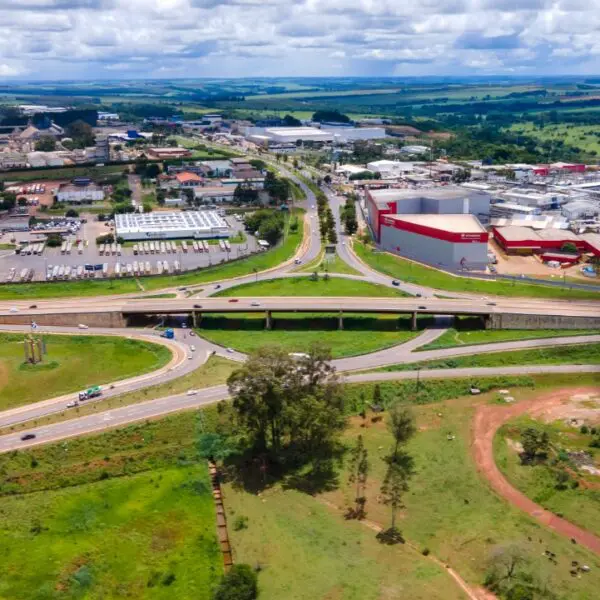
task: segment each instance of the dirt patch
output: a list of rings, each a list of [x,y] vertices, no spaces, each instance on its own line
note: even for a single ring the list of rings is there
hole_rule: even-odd
[[[600,554],[600,537],[599,537],[544,509],[511,485],[498,468],[494,460],[493,445],[494,436],[499,427],[509,420],[526,413],[534,415],[552,415],[561,409],[565,411],[565,402],[569,405],[568,411],[572,409],[571,398],[576,394],[598,394],[597,388],[568,388],[540,394],[528,400],[506,406],[498,405],[480,405],[477,409],[472,427],[472,450],[477,469],[489,482],[492,488],[509,502],[550,529],[564,536],[575,540],[597,554]]]

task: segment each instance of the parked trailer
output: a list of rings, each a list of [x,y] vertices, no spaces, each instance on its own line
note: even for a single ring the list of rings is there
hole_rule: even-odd
[[[29,269],[27,268],[23,268],[20,273],[20,281],[24,282],[25,281],[27,280],[27,277],[29,273]]]
[[[52,272],[51,276],[52,280],[56,280],[58,276],[59,269],[59,265],[55,265],[52,270]]]
[[[149,245],[150,250],[150,254],[154,254],[155,252],[155,247],[154,242],[150,242]]]
[[[172,242],[172,249],[173,253],[178,253],[179,249],[178,248],[177,242]]]
[[[133,253],[134,255],[138,255],[138,246],[139,245],[135,244],[133,246]]]
[[[223,251],[225,251],[225,246],[223,240],[220,240],[218,241],[220,249]]]
[[[180,262],[177,260],[175,260],[173,264],[173,269],[175,273],[179,273],[181,270]]]
[[[72,250],[72,242],[67,240],[65,253],[68,255],[70,255]]]
[[[229,241],[228,240],[224,240],[224,243],[226,251],[229,252],[231,251],[231,246]]]
[[[193,241],[192,243],[193,251],[196,253],[200,251],[198,244],[196,241]]]
[[[117,255],[120,256],[121,256],[122,252],[122,248],[121,244],[117,244]]]
[[[83,254],[84,245],[82,240],[78,244],[77,250],[79,255]]]
[[[157,270],[157,274],[160,275],[163,273],[163,264],[161,260],[158,260],[156,264]]]
[[[163,269],[165,273],[169,273],[169,264],[167,260],[163,261]]]
[[[102,270],[102,275],[105,279],[108,275],[109,270],[108,263],[103,263]]]
[[[26,281],[31,282],[34,276],[35,272],[35,270],[33,269],[29,269],[28,272]]]
[[[129,263],[127,263],[126,268],[127,276],[132,276],[133,273],[133,269],[131,264]]]
[[[134,261],[133,264],[133,273],[136,275],[140,274],[139,273],[139,263],[136,261]]]
[[[117,249],[117,247],[115,243],[114,243],[110,245],[111,250],[111,254],[113,255],[116,255]]]
[[[160,253],[162,254],[166,253],[166,244],[164,242],[160,242]]]
[[[145,273],[148,275],[150,275],[152,271],[150,262],[148,261],[146,261],[145,264]]]
[[[84,274],[84,270],[82,265],[79,265],[77,268],[77,278],[80,279],[82,278]]]
[[[183,253],[187,253],[188,251],[188,246],[186,241],[182,241],[182,249]]]
[[[76,267],[72,267],[70,275],[70,279],[73,280],[75,280],[77,277],[77,271]]]
[[[61,265],[59,268],[58,275],[58,279],[62,280],[63,278],[64,280],[64,275],[65,269],[64,265]]]
[[[61,254],[65,254],[67,250],[67,242],[63,242],[61,246],[61,251],[60,249]]]
[[[65,267],[64,279],[70,279],[71,275],[72,267],[68,265]]]
[[[114,273],[116,277],[120,277],[121,275],[121,266],[120,262],[117,262],[115,265],[114,269]]]
[[[209,246],[207,242],[208,241],[202,240],[202,241],[198,243],[201,243],[205,252],[208,252],[209,250]]]
[[[13,281],[15,276],[16,270],[14,267],[11,267],[9,273],[6,278],[6,281],[9,282]]]
[[[99,256],[104,256],[105,246],[104,244],[100,244],[98,247],[98,250]]]

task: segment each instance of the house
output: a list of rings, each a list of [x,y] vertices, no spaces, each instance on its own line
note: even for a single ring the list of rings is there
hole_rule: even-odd
[[[203,183],[203,179],[195,173],[189,172],[176,173],[175,178],[180,188],[194,188],[201,185]]]

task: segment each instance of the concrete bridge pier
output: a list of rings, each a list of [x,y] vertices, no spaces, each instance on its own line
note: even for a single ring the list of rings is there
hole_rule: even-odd
[[[416,331],[417,329],[417,312],[413,312],[411,318],[411,331]]]
[[[343,320],[343,311],[340,310],[339,312],[338,319],[338,330],[342,330],[344,329]]]
[[[199,313],[195,311],[192,311],[192,317],[193,327],[196,328],[200,327],[202,319],[202,313]]]
[[[272,312],[270,311],[265,311],[265,329],[270,330],[272,329]]]

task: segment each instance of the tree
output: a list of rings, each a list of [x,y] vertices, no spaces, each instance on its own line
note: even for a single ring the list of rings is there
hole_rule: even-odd
[[[70,208],[72,209],[67,210],[65,214],[66,217],[71,218],[78,218],[79,216],[79,212],[74,209]]]
[[[57,233],[51,233],[47,235],[46,242],[46,246],[51,248],[52,247],[60,247],[62,244],[62,240],[63,242],[61,235]]]
[[[312,121],[319,122],[328,122],[345,123],[349,123],[350,119],[347,115],[343,114],[336,110],[319,110],[314,113],[312,117]]]
[[[568,243],[563,244],[561,248],[561,251],[567,253],[576,254],[578,253],[577,248],[575,244],[571,242],[566,242]]]
[[[387,425],[394,440],[394,445],[390,454],[384,458],[388,465],[386,473],[381,489],[381,495],[384,503],[390,506],[391,512],[391,523],[389,528],[381,532],[377,536],[380,541],[391,544],[403,542],[401,534],[396,526],[396,518],[398,509],[402,507],[402,496],[408,489],[408,482],[414,471],[413,458],[401,448],[415,434],[414,418],[408,409],[402,408],[398,403],[391,409]]]
[[[540,458],[544,459],[547,455],[549,448],[549,439],[548,435],[545,431],[541,433],[533,427],[527,427],[521,434],[521,443],[524,451],[521,454],[521,460],[523,464],[531,463]]]
[[[72,138],[76,146],[80,148],[84,148],[95,144],[95,138],[93,134],[93,130],[91,126],[83,120],[79,119],[67,125],[66,130],[68,137]]]
[[[44,135],[36,142],[35,146],[35,150],[45,152],[53,152],[56,148],[56,142],[53,137],[48,135]]]
[[[232,439],[226,436],[211,432],[201,434],[197,441],[197,449],[200,456],[215,462],[221,462],[236,452],[236,447]]]
[[[293,115],[286,114],[283,119],[283,125],[289,127],[298,127],[302,125],[301,121],[298,119],[292,116]]]
[[[373,396],[372,401],[374,406],[382,407],[382,400],[381,389],[379,384],[375,384],[373,391]]]
[[[259,171],[263,171],[267,169],[267,165],[263,160],[259,159],[251,159],[250,158],[249,163],[255,169]]]
[[[248,564],[235,564],[230,569],[223,577],[220,583],[213,593],[213,600],[256,600],[258,597],[258,579],[256,574]]]
[[[485,586],[495,593],[512,600],[532,600],[540,596],[536,593],[540,587],[535,585],[530,574],[530,560],[525,550],[521,545],[515,543],[494,547],[488,559],[488,566],[485,579]],[[542,597],[548,597],[545,593]]]
[[[366,483],[369,469],[368,452],[364,445],[363,437],[359,434],[355,447],[351,450],[349,482],[356,485],[355,494],[355,505],[353,509],[349,509],[346,514],[347,518],[363,519],[366,515],[365,507],[366,503],[366,497],[365,493],[366,487]]]
[[[149,202],[144,202],[142,207],[143,211],[143,213],[148,213],[152,212],[153,208],[151,203]]]
[[[330,364],[331,356],[330,350],[314,345],[307,356],[295,361],[284,349],[277,347],[264,347],[251,354],[247,362],[239,369],[233,372],[227,382],[233,400],[232,404],[238,425],[255,451],[268,452],[275,458],[279,458],[281,451],[290,448],[304,458],[317,456],[320,451],[328,447],[344,426],[343,407],[343,398],[335,368]]]

